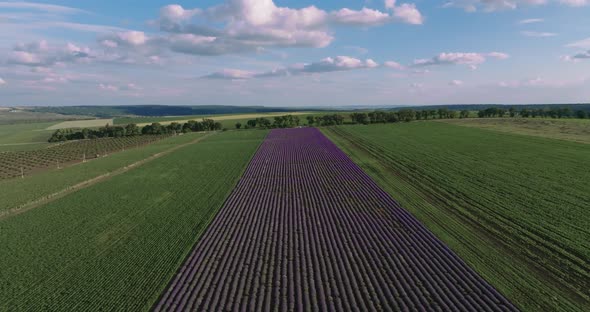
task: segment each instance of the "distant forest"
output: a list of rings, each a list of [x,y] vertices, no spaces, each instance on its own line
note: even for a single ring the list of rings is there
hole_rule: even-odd
[[[285,108],[254,106],[217,106],[213,105],[207,106],[175,106],[153,105],[139,105],[137,106],[72,106],[64,107],[34,107],[32,111],[48,113],[55,113],[65,115],[79,115],[90,116],[100,118],[109,118],[127,116],[143,116],[147,117],[166,116],[212,115],[225,114],[271,113],[292,112],[299,110],[294,108]],[[320,111],[316,109],[304,109],[307,111]]]
[[[450,110],[459,111],[467,110],[468,111],[480,111],[492,108],[503,109],[507,111],[512,107],[518,110],[550,110],[568,108],[572,111],[582,111],[590,113],[590,104],[540,104],[518,105],[504,105],[500,104],[478,105],[440,105],[424,106],[402,107],[396,107],[389,110],[397,111],[410,108],[418,110],[437,110],[441,108],[446,108]]]

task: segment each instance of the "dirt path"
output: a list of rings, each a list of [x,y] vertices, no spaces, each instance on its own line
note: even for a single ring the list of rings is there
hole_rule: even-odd
[[[195,144],[215,134],[215,132],[213,132],[186,143],[172,147],[164,151],[157,153],[128,165],[84,181],[68,187],[59,191],[42,197],[35,200],[6,211],[0,212],[0,221],[4,220],[49,203],[66,196],[77,191],[108,180],[119,175],[146,164],[152,161],[189,145]]]

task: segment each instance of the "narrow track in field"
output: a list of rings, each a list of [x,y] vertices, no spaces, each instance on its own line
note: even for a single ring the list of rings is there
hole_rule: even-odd
[[[317,129],[306,128],[272,131],[255,155],[239,183],[154,308],[155,311],[272,311],[381,311],[404,310],[478,311],[516,311],[515,307],[471,269],[456,255],[386,193],[367,175]]]
[[[169,154],[179,149],[189,145],[197,143],[216,133],[212,132],[189,142],[174,146],[166,150],[162,151],[140,160],[117,169],[70,186],[61,190],[29,202],[14,208],[0,212],[0,221],[4,220],[31,210],[49,203],[75,192],[105,181],[139,167],[159,158]]]

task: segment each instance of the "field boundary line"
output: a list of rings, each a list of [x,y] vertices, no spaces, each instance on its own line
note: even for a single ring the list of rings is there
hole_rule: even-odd
[[[23,213],[43,205],[47,204],[65,196],[109,179],[127,172],[171,153],[177,150],[190,145],[195,144],[215,134],[215,132],[204,135],[189,142],[174,146],[169,149],[162,151],[137,161],[114,170],[67,187],[61,190],[5,211],[0,212],[0,221],[2,221],[9,218]]]

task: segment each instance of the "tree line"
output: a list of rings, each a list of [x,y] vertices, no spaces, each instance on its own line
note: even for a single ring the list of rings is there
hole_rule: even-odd
[[[348,115],[338,114],[314,115],[309,115],[304,118],[307,120],[306,126],[330,126],[348,124],[366,124],[383,123],[406,122],[417,120],[440,119],[463,118],[469,117],[469,111],[465,110],[460,112],[450,110],[447,108],[441,108],[437,110],[422,110],[404,109],[397,111],[384,111],[362,112],[355,112]],[[241,129],[264,128],[262,129],[281,128],[288,128],[300,126],[300,119],[296,116],[287,115],[274,117],[274,122],[266,118],[258,118],[247,121],[246,125],[242,125],[240,122],[236,123],[236,128]]]
[[[543,118],[579,118],[581,119],[590,118],[590,114],[583,110],[578,110],[574,111],[568,107],[558,107],[548,108],[530,109],[524,108],[519,110],[514,107],[511,107],[507,109],[492,107],[478,111],[478,117],[483,118],[506,117],[506,116],[513,117],[534,118],[538,117]]]
[[[211,131],[222,130],[222,124],[210,119],[204,119],[200,121],[191,120],[183,124],[173,122],[168,125],[163,125],[156,123],[140,127],[133,123],[122,126],[112,126],[108,124],[106,126],[96,129],[85,128],[81,129],[57,129],[48,140],[50,142],[63,142],[71,140],[82,140],[86,139],[111,138],[125,137],[143,135],[172,135],[180,133]]]

